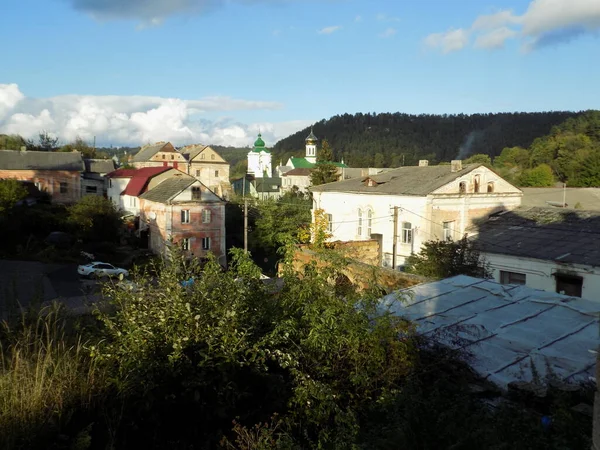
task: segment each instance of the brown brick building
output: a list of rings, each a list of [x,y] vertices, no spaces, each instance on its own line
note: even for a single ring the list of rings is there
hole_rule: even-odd
[[[79,152],[57,152],[0,150],[0,179],[13,179],[32,182],[40,191],[44,191],[51,195],[53,202],[68,204],[77,202],[81,196],[81,174],[84,170],[83,160]]]

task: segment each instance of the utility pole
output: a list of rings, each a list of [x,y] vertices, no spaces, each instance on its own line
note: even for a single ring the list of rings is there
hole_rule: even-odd
[[[393,270],[396,270],[396,261],[397,245],[398,237],[397,233],[398,227],[398,207],[394,205],[393,228],[394,226],[393,233],[393,249],[392,262]]]
[[[246,254],[248,251],[248,203],[247,199],[244,199],[244,250]]]
[[[562,207],[565,208],[566,206],[566,183],[567,182],[563,183],[563,203]]]

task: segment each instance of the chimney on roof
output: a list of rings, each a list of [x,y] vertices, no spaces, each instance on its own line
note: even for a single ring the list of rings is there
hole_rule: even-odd
[[[457,172],[462,170],[462,160],[452,160],[451,163],[451,172]]]
[[[427,160],[419,160],[418,166],[421,167],[425,167],[429,165],[429,161]]]

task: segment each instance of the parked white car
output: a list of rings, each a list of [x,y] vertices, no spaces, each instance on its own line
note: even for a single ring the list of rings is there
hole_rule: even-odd
[[[122,268],[119,268],[107,263],[101,262],[91,262],[91,263],[78,266],[78,273],[80,276],[91,277],[117,277],[121,279],[129,275],[128,271]]]

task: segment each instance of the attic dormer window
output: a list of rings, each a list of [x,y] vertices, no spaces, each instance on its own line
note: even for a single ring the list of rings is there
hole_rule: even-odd
[[[493,193],[494,191],[494,182],[488,182],[487,187],[487,192],[489,193]]]
[[[462,194],[466,193],[467,189],[466,181],[465,183],[464,181],[459,183],[459,193]]]
[[[473,180],[474,186],[474,191],[475,193],[479,193],[480,191],[480,177],[479,175],[475,175]]]
[[[373,187],[377,186],[378,183],[374,180],[372,178],[368,178],[366,181],[366,185],[369,187]]]

